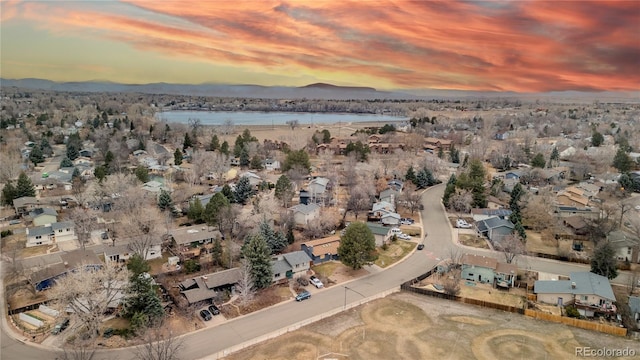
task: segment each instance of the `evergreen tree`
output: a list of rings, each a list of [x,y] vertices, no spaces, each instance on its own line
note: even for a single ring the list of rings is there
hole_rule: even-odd
[[[615,251],[611,244],[607,241],[603,241],[602,243],[598,245],[594,251],[593,255],[591,259],[591,272],[606,277],[610,280],[617,277],[617,269],[616,265],[617,261]]]
[[[290,180],[287,176],[283,174],[278,179],[275,185],[275,194],[274,192],[275,197],[283,202],[283,207],[287,207],[291,200],[294,194],[294,190],[293,185]]]
[[[98,179],[99,183],[102,183],[106,178],[108,174],[108,172],[105,166],[103,165],[99,166],[97,166],[94,170],[94,176]]]
[[[40,163],[44,162],[44,156],[42,150],[39,146],[34,146],[31,151],[29,155],[29,160],[36,166]]]
[[[416,176],[416,181],[415,185],[419,188],[417,189],[423,189],[432,186],[436,183],[436,180],[433,175],[432,172],[425,167],[418,172]]]
[[[163,211],[166,210],[170,210],[173,208],[173,204],[171,196],[169,192],[163,189],[162,189],[158,197],[158,204],[159,208]]]
[[[65,156],[62,160],[60,166],[62,168],[69,167],[73,167],[74,165],[72,161],[67,157]]]
[[[216,238],[213,243],[213,244],[212,248],[210,252],[212,257],[212,261],[215,266],[221,266],[222,264],[222,260],[223,250],[222,245],[220,239]]]
[[[408,168],[408,169],[405,176],[405,180],[408,181],[412,182],[415,186],[417,181],[415,171],[412,165]]]
[[[455,194],[456,184],[456,178],[455,174],[452,174],[449,179],[446,185],[443,197],[443,203],[448,209],[449,205],[449,202],[452,195]]]
[[[148,272],[137,273],[149,267],[142,264],[147,262],[138,254],[134,254],[128,262],[133,263],[130,269],[132,273],[130,280],[130,285],[128,291],[129,296],[126,299],[123,307],[125,315],[130,319],[131,326],[134,331],[156,324],[164,316],[164,311],[159,297],[152,283],[152,279]]]
[[[183,155],[182,151],[178,148],[177,147],[174,153],[174,164],[178,166],[182,164],[183,159]]]
[[[439,147],[438,152],[438,158],[443,159],[444,159],[445,153],[444,154],[444,149],[441,147]]]
[[[459,150],[457,149],[452,145],[450,151],[450,159],[452,163],[454,163],[459,164],[460,162]]]
[[[533,167],[540,168],[544,168],[546,164],[546,161],[543,154],[541,153],[537,153],[533,158],[531,161],[531,166]]]
[[[591,143],[593,147],[599,147],[604,141],[604,136],[599,132],[594,130],[592,134]]]
[[[517,222],[515,225],[514,229],[518,234],[520,238],[521,238],[523,242],[526,241],[527,236],[524,227],[521,222]]]
[[[35,197],[36,193],[35,188],[30,178],[22,171],[19,176],[15,190],[15,195],[14,199],[27,196],[31,197]]]
[[[241,151],[244,146],[244,141],[242,136],[240,135],[238,135],[235,141],[234,148],[234,156],[236,157],[240,157],[240,155]]]
[[[53,154],[53,150],[47,138],[45,137],[43,137],[41,141],[40,147],[42,151],[43,155],[47,156],[51,156]]]
[[[329,131],[330,130],[325,129],[323,130],[322,131],[323,137],[322,142],[326,144],[329,144],[331,141],[331,135]]]
[[[3,188],[2,193],[2,199],[1,203],[4,205],[12,206],[13,204],[13,200],[18,197],[17,196],[17,190],[15,186],[13,185],[12,181],[8,181]]]
[[[367,225],[361,222],[352,222],[346,229],[345,233],[341,238],[340,244],[338,248],[338,253],[340,261],[344,264],[351,267],[355,270],[362,268],[362,266],[376,260],[375,247],[375,237]]]
[[[262,236],[255,234],[257,235],[249,235],[246,239],[242,251],[244,257],[247,261],[254,284],[258,289],[267,287],[271,285],[273,273],[271,264],[270,249],[265,240]]]
[[[79,157],[79,152],[81,149],[82,143],[78,133],[74,133],[69,136],[67,140],[66,149],[66,157],[70,159],[70,160],[74,160]]]
[[[253,196],[254,190],[250,183],[249,178],[245,176],[243,176],[236,185],[235,193],[235,202],[244,205],[249,197]]]
[[[226,183],[223,187],[221,192],[227,200],[231,203],[235,202],[235,195],[233,191],[229,185],[227,184]]]
[[[623,173],[618,179],[618,183],[625,193],[628,193],[633,191],[634,189],[634,185],[633,180],[629,175],[628,173]]]
[[[220,151],[221,153],[225,155],[229,156],[230,152],[229,145],[227,141],[226,140],[221,144]]]
[[[193,220],[197,221],[195,222],[204,221],[203,218],[204,208],[199,198],[196,198],[190,202],[189,208],[187,213],[187,217],[192,220]]]
[[[614,157],[612,165],[621,173],[625,173],[629,172],[632,168],[633,162],[631,158],[623,149],[619,147]]]
[[[80,172],[78,168],[74,168],[74,170],[72,174],[72,179],[76,179],[80,178]]]
[[[213,195],[205,207],[202,215],[202,219],[210,226],[218,225],[220,228],[221,221],[221,217],[224,212],[225,207],[230,206],[230,201],[220,192]]]
[[[185,133],[183,143],[183,151],[185,151],[189,148],[192,148],[193,146],[192,140],[191,139],[188,133]]]
[[[295,167],[295,166],[299,166],[309,172],[311,168],[311,166],[308,153],[303,149],[296,151],[290,151],[287,155],[282,165],[282,171],[286,172]]]
[[[112,169],[113,162],[115,158],[114,154],[109,150],[108,150],[105,155],[105,159],[104,160],[105,166],[110,173]]]
[[[220,144],[218,136],[215,134],[214,134],[211,139],[208,149],[210,151],[214,151],[219,149],[220,148]]]
[[[550,160],[553,164],[557,164],[557,163],[559,160],[559,152],[557,148],[555,147],[554,147],[550,156]]]
[[[293,244],[295,241],[295,237],[293,231],[293,226],[287,226],[287,240],[288,244]]]
[[[261,170],[263,169],[262,158],[258,155],[257,154],[253,156],[250,163],[250,168],[256,170]]]
[[[130,272],[132,278],[140,276],[144,273],[148,273],[151,269],[150,265],[148,263],[140,254],[134,253],[129,259],[127,263],[127,268]]]
[[[244,146],[240,149],[239,158],[239,162],[241,167],[247,167],[250,163],[249,151],[248,150],[246,146]]]
[[[149,182],[150,180],[149,171],[146,167],[139,165],[138,165],[135,170],[135,175],[138,180],[143,183]]]
[[[266,219],[261,222],[259,229],[259,233],[265,240],[270,249],[270,253],[273,254],[279,253],[286,247],[288,243],[286,238],[283,233],[274,231],[269,224]]]

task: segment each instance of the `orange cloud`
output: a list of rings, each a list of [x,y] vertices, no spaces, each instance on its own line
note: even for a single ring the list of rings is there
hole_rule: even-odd
[[[72,9],[53,3],[36,2],[20,7],[3,3],[3,21],[5,8],[12,8],[7,18],[32,20],[54,34],[71,33],[113,40],[166,57],[183,58],[277,74],[311,75],[319,73],[345,83],[353,73],[401,88],[428,88],[532,92],[570,90],[637,90],[640,83],[640,3],[632,1],[569,1],[470,2],[442,1],[247,1],[221,2],[131,1],[103,8],[86,3]]]

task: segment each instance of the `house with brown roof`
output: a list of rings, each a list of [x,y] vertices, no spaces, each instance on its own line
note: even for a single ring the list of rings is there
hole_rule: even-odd
[[[424,143],[424,149],[427,150],[438,151],[441,149],[445,151],[449,151],[450,150],[452,145],[452,141],[450,140],[441,139],[430,137],[426,137]]]
[[[60,254],[62,262],[51,265],[32,274],[29,279],[29,282],[35,287],[36,291],[41,291],[47,289],[55,284],[55,280],[67,274],[67,272],[76,270],[83,266],[86,269],[98,269],[103,267],[102,262],[94,252],[90,250],[84,250],[80,249]]]
[[[502,263],[493,258],[470,254],[466,254],[461,258],[462,268],[461,275],[462,279],[484,283],[488,283],[494,286],[502,287],[506,288],[514,286],[517,273],[517,266],[513,264]]]
[[[229,289],[241,279],[242,273],[240,268],[234,268],[225,270],[184,280],[179,285],[180,291],[190,305],[206,301],[211,301],[218,296],[219,292]]]
[[[589,198],[584,195],[584,191],[576,187],[571,186],[558,193],[556,200],[559,205],[580,207],[584,207],[588,206],[589,202]]]
[[[338,259],[338,248],[340,244],[340,236],[336,235],[320,239],[307,241],[301,244],[301,250],[305,252],[312,260],[312,264],[319,264],[328,261]]]

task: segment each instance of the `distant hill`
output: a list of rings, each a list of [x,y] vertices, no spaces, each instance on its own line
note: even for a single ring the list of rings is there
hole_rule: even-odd
[[[367,87],[345,87],[321,83],[313,84],[301,87],[262,86],[256,85],[190,84],[174,84],[162,83],[140,84],[122,84],[98,81],[84,82],[65,82],[61,83],[39,79],[0,79],[0,87],[16,87],[20,88],[70,92],[130,92],[152,94],[167,94],[227,97],[264,98],[293,99],[299,98],[318,99],[418,99],[420,96],[396,92],[386,92]]]
[[[543,100],[552,102],[561,101],[576,101],[581,102],[599,100],[614,102],[640,102],[640,91],[618,92],[592,92],[566,91],[543,93],[492,92],[426,89],[411,89],[388,91],[382,91],[369,87],[358,87],[340,86],[324,83],[316,83],[298,87],[247,85],[201,84],[177,84],[161,83],[139,84],[122,84],[105,81],[67,82],[55,82],[48,80],[27,78],[25,79],[0,79],[0,87],[15,87],[27,89],[36,89],[69,92],[124,92],[154,94],[167,94],[200,96],[223,97],[263,98],[278,99],[302,99],[342,100],[353,99],[359,100],[368,99],[387,99],[391,100],[406,99],[462,99],[515,98],[527,101]]]

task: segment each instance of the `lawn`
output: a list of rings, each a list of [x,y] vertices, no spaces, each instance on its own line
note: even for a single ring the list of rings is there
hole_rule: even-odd
[[[481,248],[488,249],[489,247],[485,239],[477,236],[478,235],[466,234],[460,234],[459,237],[459,242],[463,245],[477,248]]]
[[[312,270],[316,273],[323,277],[329,278],[335,271],[338,266],[341,265],[337,262],[331,261],[313,267]]]
[[[410,252],[414,249],[417,244],[413,242],[398,240],[391,243],[386,250],[378,249],[378,258],[375,262],[375,264],[383,268],[388,266],[400,260],[406,256]]]

